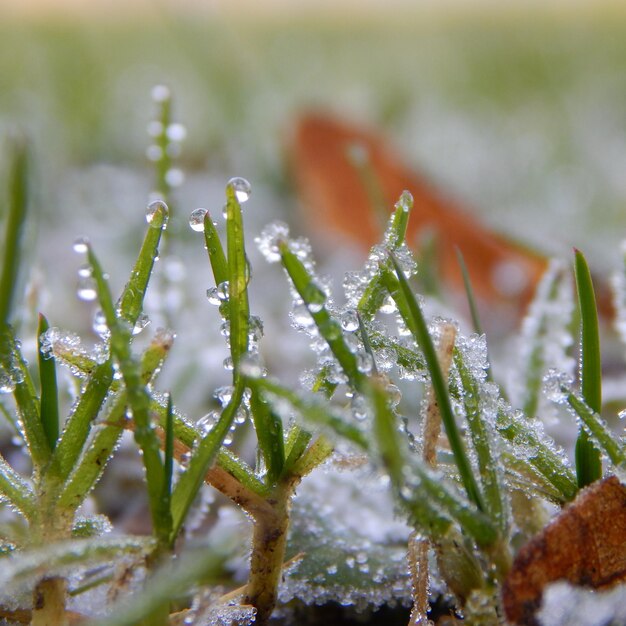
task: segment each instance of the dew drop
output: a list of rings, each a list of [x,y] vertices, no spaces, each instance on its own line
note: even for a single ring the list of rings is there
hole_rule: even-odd
[[[348,332],[355,332],[359,327],[359,323],[357,313],[355,310],[351,309],[344,312],[341,317],[341,325],[344,330]]]
[[[169,168],[165,174],[165,182],[171,187],[178,187],[182,185],[184,181],[185,176],[182,170],[178,168]]]
[[[216,294],[220,301],[224,301],[228,300],[229,296],[229,281],[224,281],[218,285],[217,284],[216,290]]]
[[[81,265],[78,269],[78,276],[82,278],[88,278],[92,276],[93,270],[92,266],[89,264],[83,264],[85,265]]]
[[[384,314],[390,314],[396,312],[397,310],[395,302],[391,296],[388,295],[380,308],[380,312]]]
[[[250,355],[246,355],[241,359],[240,366],[240,373],[244,376],[254,379],[258,379],[263,377],[265,372],[259,361],[256,357]]]
[[[165,85],[159,84],[161,85],[156,85],[152,88],[151,93],[152,100],[156,103],[163,103],[171,98],[171,93],[169,88]]]
[[[169,210],[165,202],[161,200],[156,200],[148,204],[145,215],[147,223],[153,228],[158,229],[165,229],[167,225]]]
[[[147,132],[149,136],[155,138],[159,136],[163,133],[164,128],[162,122],[157,120],[153,120],[148,123],[147,128]]]
[[[98,309],[94,315],[92,326],[94,332],[102,336],[106,335],[110,332],[107,324],[105,315],[101,309]]]
[[[400,209],[405,212],[408,212],[412,208],[414,201],[413,196],[408,190],[404,190],[395,206],[396,209]]]
[[[187,135],[187,131],[186,127],[182,124],[178,123],[173,123],[167,126],[166,132],[167,138],[171,141],[178,142],[183,142]]]
[[[217,287],[214,287],[207,289],[206,294],[209,303],[216,306],[221,304],[221,300],[218,295]]]
[[[191,213],[189,220],[189,224],[192,230],[199,232],[204,232],[204,219],[208,212],[206,208],[198,208]]]
[[[82,254],[87,253],[90,242],[88,238],[83,236],[76,239],[73,244],[73,250],[77,253]]]
[[[280,261],[281,257],[280,250],[280,243],[288,241],[289,237],[289,227],[283,222],[275,221],[264,228],[259,237],[255,238],[255,242],[258,248],[261,253],[269,263],[274,263]]]
[[[218,411],[211,411],[197,421],[196,426],[204,436],[208,434],[219,419],[220,415]]]
[[[161,147],[155,144],[147,146],[145,154],[148,160],[152,162],[157,162],[163,158],[163,151]]]
[[[147,314],[141,314],[137,319],[132,331],[132,335],[136,335],[142,332],[143,329],[148,325],[149,325],[151,320],[149,318]]]
[[[226,357],[223,362],[223,366],[226,371],[231,371],[234,369],[234,365],[232,357]]]
[[[227,186],[232,187],[235,193],[237,199],[239,203],[246,202],[249,198],[251,194],[251,186],[248,180],[244,178],[240,177],[233,177],[228,181]]]
[[[77,294],[78,298],[84,301],[94,301],[97,297],[96,285],[95,281],[91,278],[80,278],[78,282],[77,289]]]

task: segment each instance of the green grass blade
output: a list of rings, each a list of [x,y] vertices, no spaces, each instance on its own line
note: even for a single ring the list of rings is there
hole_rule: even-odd
[[[291,475],[301,478],[307,475],[328,458],[332,453],[334,449],[333,445],[324,436],[320,436],[303,452],[293,465],[290,471]]]
[[[173,543],[172,531],[173,523],[171,511],[173,468],[174,456],[174,419],[171,395],[168,394],[167,400],[165,430],[163,478],[160,513],[164,520],[160,527],[160,532],[164,535],[158,539],[163,542],[169,548]]]
[[[144,298],[156,259],[159,253],[158,247],[169,218],[169,210],[165,202],[155,201],[149,206],[150,216],[149,226],[146,230],[143,242],[129,280],[124,289],[119,301],[119,313],[121,317],[134,327],[142,310]]]
[[[288,433],[285,445],[285,453],[286,457],[283,469],[283,475],[285,476],[290,474],[296,464],[302,456],[312,438],[311,434],[297,425],[293,425]]]
[[[56,375],[56,368],[54,356],[50,355],[49,357],[44,356],[41,350],[41,335],[49,328],[49,324],[44,316],[40,314],[37,335],[38,354],[41,394],[40,407],[41,405],[41,419],[44,432],[51,450],[56,447],[59,434],[59,420],[58,393]]]
[[[98,260],[89,246],[87,252],[89,262],[92,267],[99,301],[111,334],[110,341],[112,355],[116,358],[125,383],[127,399],[133,414],[135,425],[135,440],[142,450],[147,482],[148,493],[155,536],[160,537],[164,536],[167,519],[162,515],[161,506],[162,485],[164,473],[163,462],[160,453],[160,443],[150,420],[150,396],[142,379],[140,364],[133,358],[130,348],[132,329],[129,324],[117,317],[110,291]]]
[[[8,502],[28,519],[34,517],[36,506],[34,495],[30,486],[6,461],[0,454],[0,492],[1,496],[0,500]]]
[[[401,269],[392,255],[391,260],[394,266],[398,282],[398,289],[392,284],[388,284],[392,296],[397,304],[401,314],[403,310],[408,309],[408,315],[404,321],[422,350],[430,373],[434,392],[441,414],[442,421],[464,486],[470,501],[474,503],[480,511],[484,511],[485,507],[458,429],[452,408],[446,382],[443,376],[437,357],[434,345],[421,310],[415,298]]]
[[[352,386],[358,390],[362,390],[365,377],[358,369],[356,356],[351,352],[345,341],[341,327],[337,321],[331,316],[324,305],[326,296],[317,285],[300,259],[291,250],[287,242],[281,241],[279,247],[283,266],[287,272],[296,290],[304,302],[318,329],[320,334],[326,341]]]
[[[613,434],[602,418],[584,401],[579,398],[573,393],[569,392],[567,396],[567,402],[583,422],[586,433],[597,445],[605,451],[611,462],[617,467],[626,467],[626,451],[623,445]]]
[[[505,503],[503,497],[497,462],[493,454],[491,436],[482,414],[479,385],[464,362],[460,349],[454,348],[454,362],[459,374],[463,390],[462,395],[466,418],[477,462],[486,507],[486,511],[495,524],[505,533],[508,525]]]
[[[176,537],[181,528],[190,507],[194,499],[205,479],[206,473],[215,460],[221,445],[230,428],[242,401],[244,386],[242,379],[238,379],[234,387],[231,399],[222,412],[219,420],[207,435],[199,441],[195,450],[189,461],[187,469],[180,477],[172,495],[172,515],[173,519],[172,538]]]
[[[591,275],[585,257],[579,250],[575,250],[575,273],[581,319],[581,354],[580,359],[581,367],[580,374],[582,395],[585,401],[595,413],[600,413],[602,406],[601,386],[602,382],[600,347],[597,309]],[[585,431],[581,429],[576,444],[576,462],[577,478],[579,487],[583,487],[601,478],[602,474],[602,466],[600,453],[588,437]]]
[[[28,202],[28,155],[26,142],[22,140],[14,140],[10,148],[11,152],[8,179],[8,204],[6,232],[2,257],[2,272],[0,276],[0,331],[9,323],[15,296],[21,257],[21,244],[27,212]]]
[[[228,280],[229,276],[228,264],[224,250],[218,233],[215,225],[208,211],[204,218],[204,231],[205,243],[216,286]]]
[[[283,428],[281,419],[270,407],[260,395],[257,387],[251,386],[250,406],[258,441],[259,449],[263,457],[267,473],[267,482],[272,485],[281,475],[285,459]]]
[[[75,408],[67,422],[60,439],[54,451],[48,470],[49,477],[57,477],[61,481],[65,481],[77,462],[94,421],[99,413],[112,385],[114,373],[111,358],[104,363],[97,366],[90,378]]]
[[[268,379],[256,379],[251,384],[263,390],[267,400],[271,403],[274,397],[287,400],[300,415],[307,421],[327,428],[355,444],[363,450],[369,449],[369,440],[365,433],[342,417],[333,413],[327,403],[319,403],[312,399],[310,400],[305,399],[298,394]]]
[[[247,289],[248,275],[248,269],[244,243],[244,235],[242,211],[232,184],[228,184],[226,188],[226,205],[227,223],[226,227],[229,294],[230,345],[234,371],[234,376],[238,376],[238,372],[241,359],[248,351],[249,333],[249,305]]]
[[[13,395],[19,415],[19,429],[27,445],[30,457],[36,469],[44,467],[50,458],[51,451],[43,427],[40,416],[40,403],[27,365],[21,353],[18,342],[14,338],[11,327],[7,326],[0,333],[0,340],[2,344],[0,354],[4,367],[10,375],[14,385]]]
[[[461,270],[464,286],[472,320],[474,332],[480,335],[484,334],[472,285],[468,269],[461,251],[457,246],[455,249],[459,266]]]

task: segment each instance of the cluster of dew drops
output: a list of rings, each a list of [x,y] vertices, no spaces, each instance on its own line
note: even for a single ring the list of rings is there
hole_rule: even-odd
[[[248,336],[248,351],[242,359],[240,366],[243,373],[256,377],[264,375],[265,371],[259,361],[259,342],[263,335],[263,325],[259,316],[251,315],[249,319]],[[222,318],[220,332],[229,346],[230,338],[230,325],[225,308],[221,305],[227,305],[230,295],[229,281],[224,281],[219,284],[206,290],[207,301],[212,305],[220,307]],[[249,413],[249,391],[246,390],[240,408],[235,416],[230,431],[225,438],[223,443],[228,446],[232,443],[235,430],[246,421]],[[238,202],[242,204],[248,201],[252,192],[251,185],[248,180],[242,177],[232,177],[227,184],[227,188],[231,188],[234,192]],[[205,219],[212,219],[206,208],[197,208],[189,216],[189,226],[193,231],[203,233],[204,229]],[[197,421],[196,425],[204,436],[208,434],[219,420],[220,410],[212,410]],[[230,402],[233,392],[233,388],[230,384],[217,388],[213,394],[222,409]],[[224,370],[232,371],[234,366],[230,356],[223,361]],[[223,217],[227,219],[227,208],[225,204],[222,211]]]

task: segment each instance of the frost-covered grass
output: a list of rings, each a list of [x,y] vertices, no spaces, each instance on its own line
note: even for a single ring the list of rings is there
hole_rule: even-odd
[[[549,508],[571,503],[581,487],[625,469],[626,446],[604,423],[598,323],[593,286],[584,255],[576,250],[572,270],[554,263],[543,281],[519,337],[519,360],[504,373],[490,369],[485,336],[436,313],[439,304],[414,292],[411,281],[420,270],[404,238],[413,203],[409,190],[400,196],[383,234],[360,270],[347,272],[341,294],[319,273],[308,240],[291,236],[288,224],[276,221],[255,233],[255,244],[267,262],[281,265],[286,276],[283,295],[292,303],[292,324],[310,343],[311,360],[299,362],[299,385],[264,360],[263,320],[256,316],[249,292],[256,279],[244,227],[252,190],[248,180],[235,176],[226,183],[223,216],[173,205],[172,183],[181,180],[173,161],[184,132],[171,118],[170,91],[160,86],[152,92],[159,112],[150,128],[156,191],[145,212],[147,225],[131,273],[117,300],[96,248],[87,237],[77,238],[79,299],[97,304],[93,329],[99,340],[92,346],[40,316],[35,330],[18,288],[30,261],[24,241],[32,205],[29,146],[16,139],[9,149],[0,298],[0,407],[15,438],[10,460],[0,456],[1,527],[0,614],[8,623],[65,624],[77,618],[101,625],[267,623],[278,615],[288,623],[312,618],[314,605],[336,603],[360,611],[399,604],[412,608],[412,624],[424,619],[432,601],[463,613],[469,623],[496,624],[502,619],[500,592],[518,548],[545,524]],[[179,274],[154,272],[155,262],[164,263],[187,221],[209,261],[191,270],[192,284],[212,278],[201,319],[213,304],[218,309],[223,362],[208,368],[202,361],[203,324],[179,325],[175,294],[186,288]],[[98,510],[100,480],[107,465],[112,473],[130,447],[125,432],[134,437],[151,532],[138,534]],[[173,390],[200,369],[202,383],[193,392],[214,395],[214,408],[205,416],[184,417],[176,392],[163,392],[157,378],[163,365],[179,346],[187,352],[174,359]],[[545,432],[543,420],[551,416],[578,425],[575,465]],[[624,319],[622,279],[616,282],[618,318]],[[236,509],[250,517],[252,530],[237,528]],[[222,493],[233,504],[213,503],[209,489]],[[149,323],[152,315],[169,326],[151,333]],[[250,535],[249,560],[240,549]],[[227,385],[215,384],[225,372],[232,378]],[[571,282],[574,273],[578,302],[575,308]],[[573,315],[576,308],[581,324],[581,340]],[[118,482],[114,499],[126,498]],[[469,276],[466,297],[473,299]]]

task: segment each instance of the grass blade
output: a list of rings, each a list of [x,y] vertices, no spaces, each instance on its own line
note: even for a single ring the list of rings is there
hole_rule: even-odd
[[[584,429],[587,433],[606,453],[611,462],[617,467],[626,467],[626,451],[623,445],[613,434],[599,414],[593,410],[587,403],[579,398],[574,394],[570,392],[567,395],[567,401],[570,406],[580,418],[584,425]]]
[[[27,518],[32,518],[34,514],[36,505],[33,492],[29,484],[8,464],[4,458],[0,454],[0,493],[2,496],[0,500],[7,501]]]
[[[38,354],[41,394],[40,407],[41,405],[41,419],[44,432],[51,450],[55,449],[59,435],[59,420],[58,393],[56,375],[56,368],[54,356],[51,354],[47,357],[42,353],[41,336],[49,327],[48,322],[44,316],[40,314],[37,335]]]
[[[117,359],[124,380],[128,402],[132,411],[135,424],[135,440],[142,450],[154,531],[157,537],[164,536],[167,520],[161,513],[162,484],[164,475],[163,462],[160,455],[160,444],[151,422],[149,410],[150,404],[150,396],[142,379],[140,365],[132,356],[130,348],[132,327],[117,317],[109,289],[98,260],[89,246],[87,252],[89,262],[92,267],[99,301],[111,334],[110,342],[112,355]]]
[[[281,419],[270,407],[261,396],[256,386],[251,386],[250,406],[260,451],[263,457],[267,471],[267,482],[272,485],[281,475],[285,459],[283,428]]]
[[[168,393],[167,400],[165,430],[163,479],[161,501],[161,510],[160,514],[164,520],[160,527],[160,532],[164,535],[159,537],[159,540],[169,547],[173,544],[172,529],[173,524],[171,511],[172,489],[174,450],[174,424],[173,407],[171,397]]]
[[[601,391],[602,378],[599,333],[596,301],[590,272],[585,257],[579,250],[575,250],[575,273],[581,319],[581,338],[580,375],[582,395],[585,401],[594,412],[600,414],[602,406]],[[602,477],[602,466],[600,453],[591,441],[585,430],[581,430],[577,439],[575,453],[578,484],[581,488]]]
[[[208,211],[204,218],[204,231],[205,243],[216,286],[228,280],[229,275],[228,264],[224,250],[215,225]]]
[[[0,330],[4,328],[10,321],[20,266],[21,256],[21,242],[27,213],[28,201],[28,154],[26,142],[22,139],[17,139],[12,142],[11,149],[11,159],[8,177],[8,205],[6,231],[4,246],[2,272],[0,276]]]
[[[442,421],[464,486],[470,501],[474,503],[480,511],[484,511],[485,507],[460,435],[453,412],[446,382],[443,377],[434,346],[421,310],[408,284],[403,272],[392,255],[391,260],[394,266],[398,282],[399,289],[388,282],[388,287],[391,287],[390,292],[397,304],[400,312],[408,310],[408,315],[404,320],[424,354],[427,365],[429,370],[434,391],[440,409]]]

